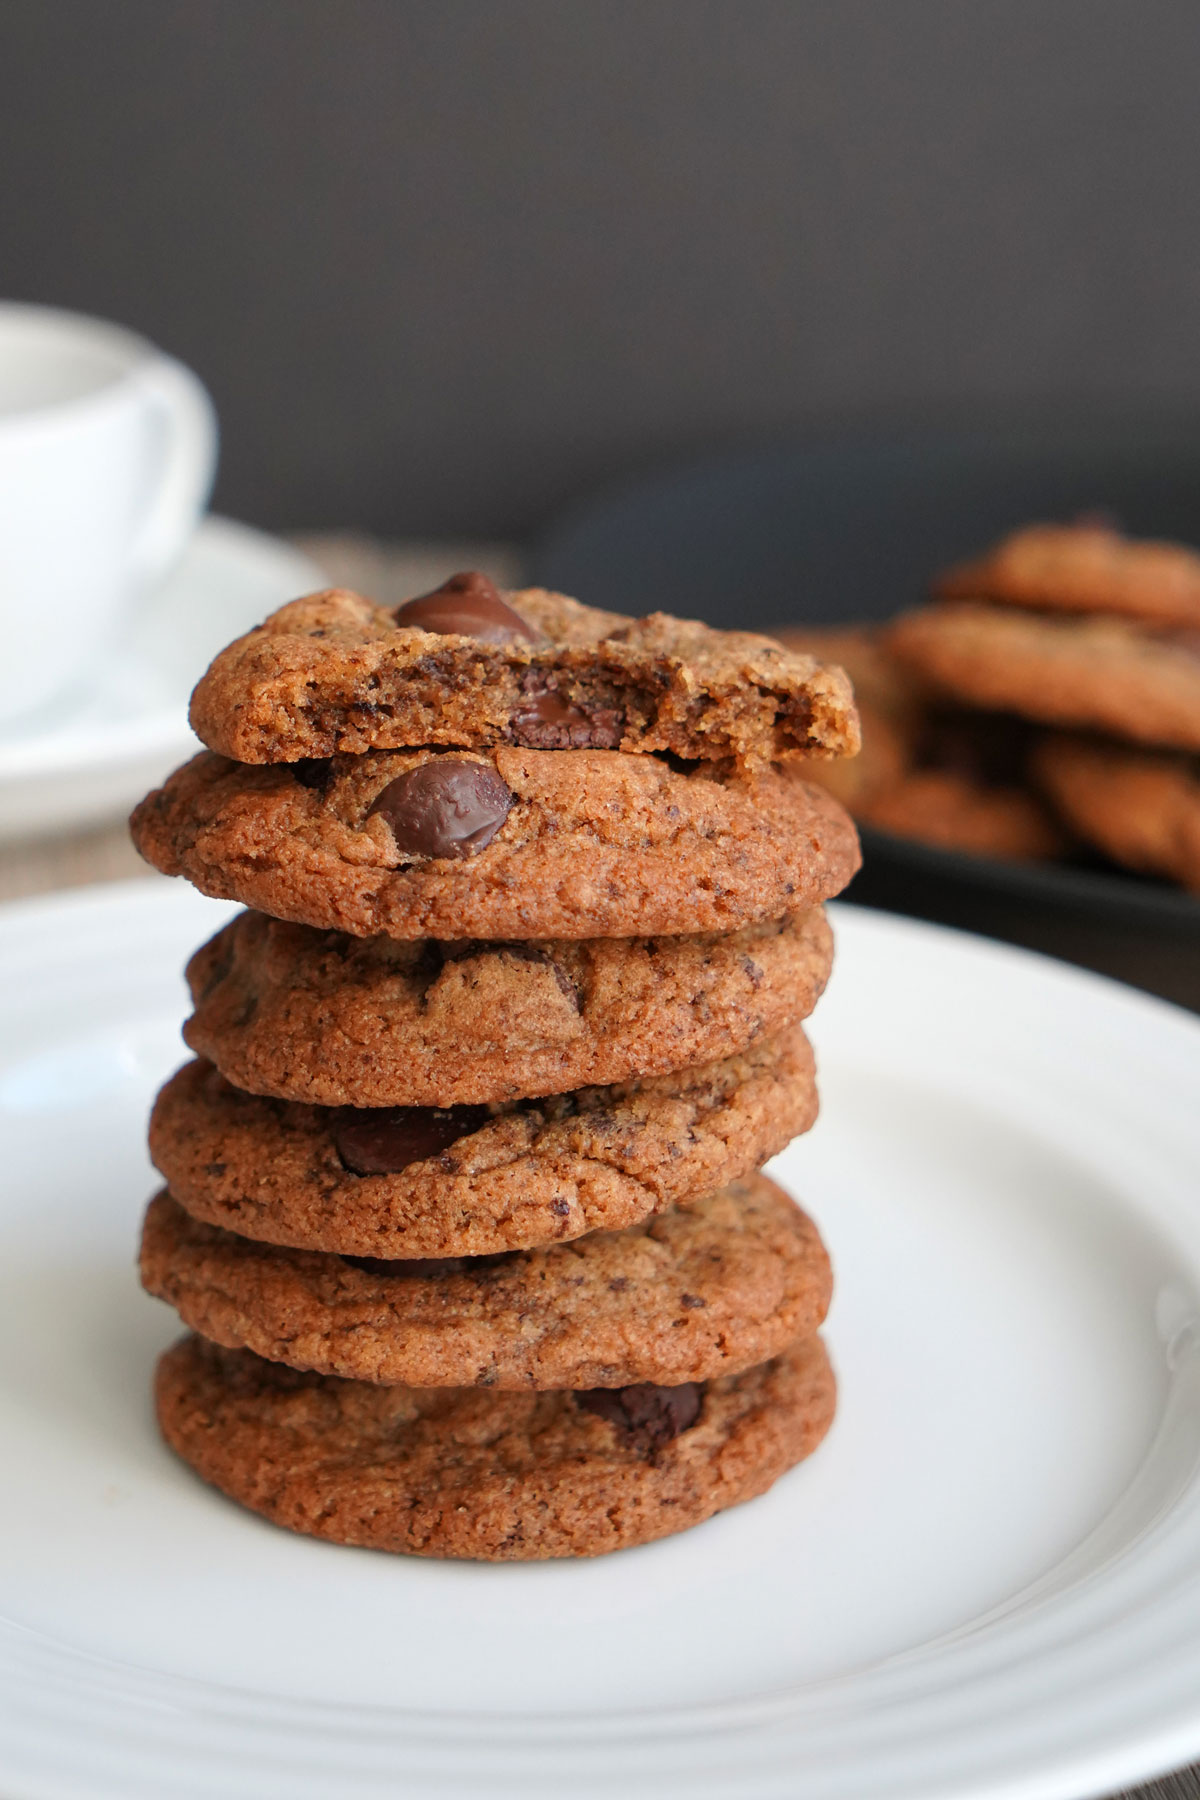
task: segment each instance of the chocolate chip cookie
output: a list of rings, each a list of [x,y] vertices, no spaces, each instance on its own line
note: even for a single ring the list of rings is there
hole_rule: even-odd
[[[204,743],[227,757],[254,764],[421,746],[489,747],[506,744],[539,749],[598,749],[652,752],[759,767],[795,753],[853,755],[859,741],[852,696],[844,676],[763,636],[721,631],[658,613],[637,621],[537,589],[502,595],[484,575],[467,573],[392,612],[341,589],[293,601],[220,653],[193,693],[190,722]]]
[[[590,1231],[621,1229],[743,1177],[813,1124],[817,1108],[813,1055],[800,1027],[720,1062],[631,1083],[518,1102],[502,1107],[329,1109],[241,1093],[205,1062],[188,1063],[164,1086],[150,1122],[150,1154],[174,1196],[194,1217],[269,1243],[382,1258],[476,1256],[574,1239]]]
[[[1129,538],[1103,521],[1083,520],[1066,524],[1036,524],[1014,532],[981,557],[951,569],[934,583],[934,592],[944,599],[996,601],[1031,608],[1074,613],[1111,613],[1153,624],[1200,627],[1200,554],[1180,544]]]
[[[729,930],[814,905],[842,890],[859,864],[858,842],[848,817],[824,791],[770,771],[758,777],[679,772],[657,757],[598,751],[534,751],[499,748],[487,755],[384,752],[337,758],[329,763],[249,767],[203,752],[137,807],[130,825],[140,853],[166,874],[182,874],[206,894],[235,899],[276,917],[365,936],[529,939],[666,934]]]
[[[1053,733],[1047,735],[1034,756],[1034,772],[1051,799],[1080,836],[1126,867],[1170,879],[1200,894],[1200,759],[1152,751],[1108,741]]]
[[[904,615],[887,631],[886,642],[900,661],[943,695],[976,707],[1007,711],[1038,722],[1095,729],[1138,742],[1169,748],[1200,750],[1200,634],[1178,627],[1149,628],[1121,618],[1056,616],[1000,605],[950,602]]]
[[[875,631],[863,626],[854,630],[782,633],[783,640],[842,663],[853,680],[863,731],[863,752],[853,760],[788,765],[833,793],[861,824],[946,849],[1010,860],[1031,860],[1061,855],[1069,847],[1066,832],[1028,783],[1027,761],[1032,727],[1021,719],[936,705],[913,674],[900,665]]]
[[[497,1102],[675,1070],[725,1057],[808,1016],[824,987],[832,961],[832,933],[819,909],[722,935],[497,943],[348,937],[243,912],[196,953],[187,969],[195,1010],[183,1031],[189,1045],[243,1090],[325,1105],[426,1106]]]
[[[595,1555],[670,1535],[759,1494],[816,1448],[834,1418],[835,1380],[819,1337],[806,1338],[770,1362],[703,1384],[526,1392],[386,1386],[301,1372],[190,1335],[161,1357],[156,1384],[157,1417],[167,1442],[203,1479],[280,1526],[340,1543],[427,1556],[499,1561]]]
[[[818,1328],[828,1308],[832,1277],[816,1227],[776,1184],[759,1175],[621,1232],[597,1232],[565,1244],[486,1258],[424,1261],[357,1260],[258,1243],[193,1219],[165,1192],[150,1203],[141,1246],[141,1278],[148,1291],[174,1306],[187,1325],[212,1341],[304,1369],[362,1380],[415,1386],[581,1388],[701,1381],[761,1363]]]

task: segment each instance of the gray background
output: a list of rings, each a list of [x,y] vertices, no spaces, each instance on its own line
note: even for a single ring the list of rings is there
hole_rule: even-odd
[[[1084,400],[1193,410],[1200,399],[1200,7],[1192,0],[6,0],[0,14],[0,292],[94,311],[133,324],[194,365],[215,392],[225,431],[219,505],[270,526],[361,524],[389,533],[525,533],[570,494],[670,453],[853,418]]]

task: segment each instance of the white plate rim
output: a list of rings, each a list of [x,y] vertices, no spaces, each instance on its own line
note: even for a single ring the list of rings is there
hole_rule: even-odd
[[[119,765],[142,756],[184,754],[196,744],[177,702],[129,719],[52,732],[33,732],[26,736],[0,737],[0,785],[31,777],[42,779],[72,773],[85,758],[90,766]],[[194,553],[262,565],[298,595],[319,588],[325,577],[307,553],[260,529],[219,514],[209,514],[202,518],[180,560]]]
[[[67,1728],[91,1733],[98,1770],[113,1757],[129,1795],[156,1793],[167,1771],[186,1765],[202,1784],[174,1791],[275,1793],[284,1780],[296,1796],[317,1795],[334,1768],[355,1795],[394,1792],[399,1777],[410,1793],[558,1792],[566,1781],[594,1792],[849,1796],[937,1800],[970,1793],[974,1800],[1065,1800],[1151,1777],[1200,1753],[1200,1491],[1194,1475],[1172,1508],[1147,1524],[1133,1551],[1076,1586],[866,1671],[760,1697],[704,1707],[584,1714],[405,1713],[391,1708],[328,1706],[255,1695],[93,1657],[5,1622],[0,1634],[10,1751]],[[1166,1003],[1033,954],[904,919],[841,906],[835,914],[843,951],[871,941],[911,960],[920,975],[990,988],[999,980],[1024,1005],[1066,1007],[1095,1034],[1138,1032],[1153,1070],[1200,1071],[1200,1022]],[[64,925],[72,953],[93,954],[98,941],[150,942],[194,896],[155,880],[0,907],[0,961],[61,955]],[[1153,1084],[1133,1093],[1155,1130],[1191,1149],[1196,1121],[1181,1121]],[[30,1794],[87,1791],[51,1780]],[[1038,1676],[1038,1705],[1028,1705],[1030,1658]],[[1194,1344],[1186,1356],[1193,1379],[1200,1371]]]

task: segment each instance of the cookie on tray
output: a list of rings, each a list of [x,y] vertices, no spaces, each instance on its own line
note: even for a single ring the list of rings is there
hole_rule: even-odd
[[[794,769],[833,792],[859,823],[942,848],[1010,860],[1036,860],[1060,855],[1068,848],[1066,833],[1028,782],[1026,766],[1031,727],[1021,719],[956,710],[932,703],[922,683],[890,654],[877,629],[864,628],[810,632],[798,628],[780,634],[789,642],[840,662],[853,680],[863,731],[863,752],[851,761],[795,764]]]
[[[946,849],[1005,860],[1042,860],[1064,855],[1071,846],[1065,830],[1029,783],[1028,763],[1035,732],[1027,722],[1005,715],[929,709],[914,740],[911,764],[900,779],[870,796],[858,811],[863,824]]]
[[[425,1261],[356,1260],[262,1244],[195,1220],[165,1192],[150,1203],[143,1230],[140,1276],[147,1290],[175,1307],[187,1325],[212,1341],[300,1368],[361,1380],[417,1386],[574,1388],[702,1381],[765,1361],[820,1327],[833,1286],[828,1257],[812,1222],[781,1189],[760,1174],[620,1232],[598,1232],[564,1244],[485,1258]]]
[[[623,1229],[675,1204],[686,1204],[758,1167],[816,1120],[817,1102],[812,1052],[800,1026],[720,1062],[634,1082],[488,1107],[333,1109],[244,1094],[205,1062],[188,1063],[167,1083],[156,1100],[150,1123],[150,1155],[176,1198],[194,1217],[267,1242],[385,1259],[484,1255],[576,1238],[590,1231]]]
[[[1085,519],[1065,524],[1034,524],[1012,533],[984,555],[950,569],[934,583],[934,592],[943,599],[992,601],[1065,613],[1110,613],[1153,624],[1200,627],[1200,553],[1171,542],[1131,539],[1103,520]]]
[[[194,955],[187,970],[195,1011],[183,1030],[188,1045],[242,1089],[325,1105],[396,1106],[497,1102],[670,1071],[726,1057],[810,1014],[829,977],[833,935],[819,908],[723,935],[565,940],[520,943],[356,938],[242,912]]]
[[[1127,868],[1167,878],[1200,894],[1200,762],[1194,757],[1152,751],[1110,741],[1055,733],[1046,736],[1034,756],[1034,772],[1052,801],[1081,837]]]
[[[889,628],[885,640],[892,653],[938,694],[975,707],[1010,712],[1037,722],[1103,731],[1141,743],[1187,750],[1200,750],[1200,638],[1193,629],[1143,627],[1118,617],[1055,616],[997,604],[949,602],[903,615]]]
[[[339,1543],[441,1558],[510,1561],[596,1555],[665,1537],[762,1493],[819,1445],[832,1422],[837,1398],[834,1376],[819,1337],[808,1337],[766,1363],[701,1384],[545,1391],[388,1386],[305,1373],[189,1335],[160,1358],[156,1382],[157,1413],[166,1441],[204,1480],[279,1526]]]
[[[261,763],[430,745],[483,749],[506,744],[539,749],[596,749],[671,753],[687,759],[734,760],[752,768],[795,754],[853,755],[859,742],[852,696],[844,676],[763,636],[718,630],[658,613],[638,621],[535,588],[502,595],[486,576],[473,572],[452,577],[443,587],[391,611],[343,589],[294,600],[221,652],[195,689],[191,725],[210,748],[239,761]]]
[[[164,873],[184,875],[204,893],[237,900],[276,917],[365,936],[510,939],[649,935],[731,930],[813,905],[842,890],[859,864],[857,840],[848,816],[824,791],[771,770],[758,777],[679,772],[657,757],[607,751],[542,751],[499,748],[490,753],[374,752],[325,762],[250,767],[204,752],[182,768],[135,809],[130,826],[139,852]]]

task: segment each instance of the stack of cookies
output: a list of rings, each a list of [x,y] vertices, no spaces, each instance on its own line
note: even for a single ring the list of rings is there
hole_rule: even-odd
[[[951,570],[934,585],[939,603],[900,618],[886,635],[886,646],[903,667],[939,699],[1050,729],[1033,734],[1024,755],[1030,781],[1073,834],[1124,865],[1200,889],[1200,555],[1183,545],[1126,538],[1101,517],[1068,524],[1030,526],[1010,536],[978,559]]]
[[[534,589],[504,596],[482,575],[465,575],[391,613],[342,590],[295,601],[219,655],[194,694],[192,724],[209,747],[136,809],[134,841],[155,867],[248,906],[191,960],[190,1062],[161,1090],[151,1119],[151,1154],[169,1187],[150,1203],[143,1234],[142,1278],[192,1329],[159,1363],[156,1404],[167,1442],[210,1483],[278,1524],[339,1542],[437,1556],[514,1559],[593,1554],[664,1536],[761,1492],[817,1445],[833,1418],[835,1384],[819,1336],[832,1278],[816,1227],[759,1169],[816,1116],[813,1059],[801,1025],[829,977],[832,943],[820,903],[842,890],[858,864],[854,829],[836,801],[783,766],[801,757],[853,754],[858,724],[842,672],[763,639],[655,616],[636,622]]]

